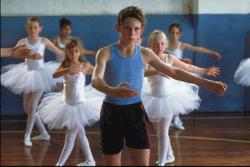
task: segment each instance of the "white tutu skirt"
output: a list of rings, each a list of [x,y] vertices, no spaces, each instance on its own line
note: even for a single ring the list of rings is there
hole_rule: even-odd
[[[17,94],[34,92],[38,91],[49,92],[53,89],[55,88],[56,84],[55,80],[53,79],[52,75],[48,69],[52,68],[51,67],[45,63],[43,69],[35,71],[28,71],[25,63],[20,63],[20,64],[9,66],[10,68],[5,72],[1,75],[1,84],[9,89],[14,93]]]
[[[201,100],[198,94],[199,87],[196,85],[170,79],[163,85],[165,86],[160,86],[159,89],[162,92],[159,95],[152,93],[148,83],[145,83],[143,86],[142,97],[142,101],[149,118],[152,122],[156,122],[164,118],[169,118],[170,115],[181,114],[187,114],[193,111],[194,110],[199,108]]]
[[[100,117],[101,106],[104,98],[104,94],[101,93],[96,90],[90,86],[85,87],[85,93],[86,101],[78,103],[78,104],[71,105],[67,104],[64,100],[64,97],[62,92],[58,93],[50,93],[46,95],[45,96],[38,107],[38,113],[42,119],[44,123],[46,123],[47,124],[49,129],[56,129],[60,130],[64,128],[71,129],[75,127],[78,124],[85,126],[87,125],[90,126],[96,122],[99,121]]]
[[[242,60],[237,69],[234,75],[234,78],[235,82],[241,85],[246,86],[250,86],[250,58],[249,58]]]
[[[55,69],[58,69],[61,63],[54,61],[49,61],[44,64],[47,64],[49,68],[48,67],[48,71],[52,74],[57,70]],[[57,84],[63,84],[63,77],[58,77],[60,78],[54,78],[54,80],[56,83]]]

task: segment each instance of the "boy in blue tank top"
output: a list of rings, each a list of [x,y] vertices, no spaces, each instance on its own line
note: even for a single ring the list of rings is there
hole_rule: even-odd
[[[92,86],[107,95],[103,103],[100,122],[102,147],[105,162],[107,166],[121,166],[121,154],[124,144],[129,148],[133,164],[136,165],[149,166],[150,146],[149,136],[147,128],[148,120],[141,101],[141,91],[144,74],[144,64],[148,64],[154,67],[159,72],[178,80],[196,84],[207,88],[215,92],[220,96],[224,95],[227,89],[227,85],[221,82],[213,81],[197,77],[189,73],[177,68],[171,67],[165,64],[156,56],[152,50],[142,47],[137,44],[139,39],[143,32],[146,20],[142,10],[134,6],[129,6],[120,11],[117,18],[116,31],[121,35],[118,42],[102,48],[97,53],[95,68],[92,77]]]

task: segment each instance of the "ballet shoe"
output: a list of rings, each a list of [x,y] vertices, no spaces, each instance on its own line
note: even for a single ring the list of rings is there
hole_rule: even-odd
[[[50,140],[50,135],[48,134],[40,134],[40,135],[32,137],[31,140],[42,140],[46,141]]]
[[[32,143],[30,139],[30,135],[25,135],[24,140],[24,144],[27,148],[28,147],[32,146]]]
[[[90,159],[88,160],[87,160],[77,165],[78,166],[95,166],[96,165],[96,161],[95,163],[94,159]]]
[[[62,164],[58,163],[54,166],[64,166]]]
[[[168,154],[165,162],[167,165],[167,163],[171,163],[175,161],[175,157],[173,153],[174,152],[172,152]]]

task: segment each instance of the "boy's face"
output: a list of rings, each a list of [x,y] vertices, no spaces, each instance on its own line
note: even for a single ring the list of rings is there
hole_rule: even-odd
[[[34,21],[33,21],[29,23],[28,24],[26,27],[27,31],[29,36],[34,37],[40,36],[39,35],[40,31],[41,33],[42,28],[39,23],[40,22]]]
[[[138,40],[143,32],[142,24],[138,19],[134,18],[126,18],[121,23],[116,25],[116,28],[117,30],[120,34],[120,39],[121,41],[125,41],[130,42],[137,43]]]

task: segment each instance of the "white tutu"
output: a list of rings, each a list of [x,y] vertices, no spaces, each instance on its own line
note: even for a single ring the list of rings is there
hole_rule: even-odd
[[[47,64],[49,68],[48,67],[48,71],[52,74],[57,70],[55,69],[58,69],[61,63],[60,63],[56,61],[49,61],[44,64]],[[57,84],[63,84],[63,77],[57,77],[59,78],[54,78],[54,80],[56,83]]]
[[[102,102],[104,98],[104,94],[96,90],[90,86],[86,86],[84,92],[85,90],[85,94],[86,100],[77,104],[71,105],[67,104],[64,100],[64,96],[62,92],[58,93],[50,93],[45,96],[42,100],[38,108],[38,112],[42,119],[48,126],[51,129],[61,129],[66,128],[70,129],[74,127],[75,125],[80,124],[84,126],[86,125],[90,126],[96,122],[100,119],[100,113]]]
[[[56,84],[54,79],[53,78],[51,73],[47,69],[51,68],[50,65],[45,64],[43,69],[39,70],[27,70],[27,65],[24,63],[19,63],[19,64],[11,66],[11,68],[7,71],[1,75],[1,84],[9,89],[13,92],[17,94],[34,92],[39,91],[48,92],[55,88]]]
[[[249,58],[242,60],[237,69],[234,75],[234,78],[235,82],[241,85],[246,86],[250,86],[250,58]]]
[[[179,81],[170,78],[165,80],[164,85],[154,86],[153,91],[152,89],[148,83],[147,84],[148,81],[144,79],[143,89],[142,94],[142,101],[144,105],[146,111],[150,120],[154,122],[160,120],[160,119],[169,117],[170,114],[187,114],[194,110],[199,108],[201,100],[198,95],[199,86]],[[160,91],[154,91],[158,89]]]

